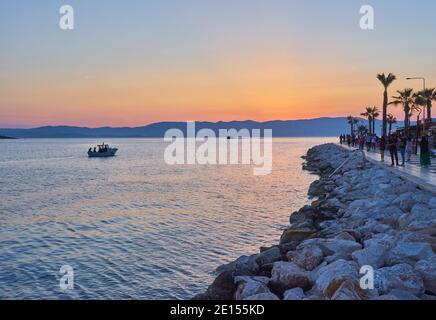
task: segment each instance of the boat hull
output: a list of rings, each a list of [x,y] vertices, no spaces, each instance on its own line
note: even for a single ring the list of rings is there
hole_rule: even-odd
[[[114,148],[109,150],[105,152],[88,152],[88,154],[89,158],[104,158],[111,157],[115,156],[118,149]]]

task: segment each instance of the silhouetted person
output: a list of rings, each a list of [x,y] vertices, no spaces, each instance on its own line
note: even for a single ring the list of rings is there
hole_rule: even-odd
[[[391,166],[395,166],[395,163],[398,167],[399,166],[398,155],[397,142],[397,138],[394,136],[390,136],[388,144],[389,150],[391,157],[392,162]]]
[[[420,163],[422,167],[427,167],[431,165],[430,153],[428,139],[427,141],[427,137],[423,136],[420,143]]]
[[[402,166],[404,166],[406,161],[406,152],[407,140],[404,136],[400,138],[400,152],[402,160]]]
[[[382,136],[379,140],[379,146],[381,157],[381,161],[383,162],[385,161],[384,158],[386,147],[386,140],[384,136]]]

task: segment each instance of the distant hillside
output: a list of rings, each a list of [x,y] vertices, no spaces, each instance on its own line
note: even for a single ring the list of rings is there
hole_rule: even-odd
[[[186,134],[186,122],[160,122],[145,126],[131,128],[123,127],[119,128],[111,127],[91,128],[67,126],[51,126],[28,129],[0,129],[0,135],[11,136],[18,138],[114,138],[143,137],[150,138],[163,137],[165,133],[168,129],[175,128],[182,130]],[[250,130],[255,129],[272,129],[274,137],[317,137],[322,136],[331,137],[350,132],[350,128],[347,122],[346,118],[319,118],[315,119],[260,122],[251,121],[213,122],[196,122],[196,131],[205,128],[211,129],[218,134],[219,129],[237,129],[246,128]],[[379,128],[380,121],[378,121],[375,127]],[[368,123],[363,119],[361,119],[362,124]]]
[[[0,139],[15,139],[10,137],[9,137],[0,135]],[[0,130],[1,130],[1,129],[0,128]]]

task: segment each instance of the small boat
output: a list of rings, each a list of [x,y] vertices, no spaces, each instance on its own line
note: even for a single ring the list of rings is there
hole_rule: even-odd
[[[96,148],[95,147],[93,151],[91,147],[88,152],[88,156],[91,158],[114,157],[116,153],[119,150],[116,148],[112,148],[108,145],[104,143],[102,145],[98,145],[98,149]]]

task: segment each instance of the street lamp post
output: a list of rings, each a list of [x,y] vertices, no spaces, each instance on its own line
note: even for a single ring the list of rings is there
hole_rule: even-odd
[[[409,77],[405,79],[408,80],[422,80],[423,82],[423,91],[425,91],[426,87],[426,79],[423,77]],[[422,116],[423,126],[423,135],[425,132],[425,124],[426,118],[425,107],[424,105],[422,110],[423,118]],[[418,122],[417,124],[417,128],[419,126]]]

